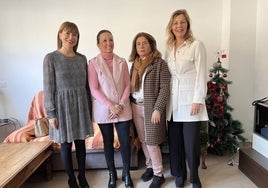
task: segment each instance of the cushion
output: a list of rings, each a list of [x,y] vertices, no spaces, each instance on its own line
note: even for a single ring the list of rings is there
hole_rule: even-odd
[[[86,139],[86,144],[90,145],[86,147],[92,147],[90,148],[97,149],[102,148],[104,147],[103,142],[103,138],[100,130],[98,125],[95,123],[93,123],[94,137],[90,137]],[[114,130],[114,147],[115,149],[119,149],[120,145],[117,133],[115,127]]]

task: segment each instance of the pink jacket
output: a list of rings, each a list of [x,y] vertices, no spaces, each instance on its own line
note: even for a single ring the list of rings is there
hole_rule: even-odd
[[[89,61],[88,72],[88,77],[92,98],[92,120],[97,123],[108,123],[126,121],[132,119],[132,113],[129,99],[130,91],[130,78],[128,68],[126,61],[122,58],[114,54],[113,59],[113,72],[112,75],[103,57],[99,53],[99,55],[95,57]],[[117,104],[119,103],[124,103],[124,108],[123,113],[117,118],[113,119],[109,119],[109,106],[112,104]]]

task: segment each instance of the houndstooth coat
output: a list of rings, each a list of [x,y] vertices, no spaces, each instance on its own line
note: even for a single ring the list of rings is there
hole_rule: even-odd
[[[167,63],[161,58],[157,58],[148,66],[145,73],[144,86],[144,107],[145,129],[146,133],[145,136],[145,142],[149,145],[157,145],[162,143],[164,138],[166,134],[166,110],[167,100],[169,96],[170,92],[170,73],[168,69]],[[151,123],[151,118],[153,110],[159,110],[161,113],[161,117],[160,124],[156,125]],[[130,71],[132,76],[133,68],[133,64]]]

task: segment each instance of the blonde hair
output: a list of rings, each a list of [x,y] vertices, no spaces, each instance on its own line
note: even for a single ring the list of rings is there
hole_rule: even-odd
[[[57,48],[58,50],[61,49],[62,45],[62,42],[59,36],[60,33],[64,30],[71,31],[69,32],[77,33],[78,36],[77,43],[73,48],[74,52],[78,52],[77,51],[79,40],[79,36],[80,36],[78,28],[74,23],[66,21],[67,22],[62,23],[58,31],[57,38]]]
[[[173,32],[172,31],[172,26],[174,21],[176,17],[182,14],[185,18],[187,23],[187,31],[185,35],[185,40],[192,42],[194,39],[193,32],[192,34],[191,27],[190,18],[186,10],[185,9],[181,9],[179,10],[175,10],[177,11],[173,12],[168,23],[167,28],[166,26],[167,39],[166,43],[167,47],[171,47],[173,46],[175,41],[176,41],[176,38]]]

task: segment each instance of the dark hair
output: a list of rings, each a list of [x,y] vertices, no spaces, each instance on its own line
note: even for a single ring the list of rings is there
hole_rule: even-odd
[[[112,36],[112,33],[108,30],[102,29],[104,30],[100,30],[97,35],[97,44],[99,44],[99,40],[101,40],[99,38],[101,34],[106,33],[110,33]]]
[[[77,52],[77,50],[79,42],[79,38],[80,36],[78,28],[74,23],[66,21],[67,22],[62,23],[58,31],[57,38],[57,49],[60,49],[62,46],[62,41],[60,39],[59,34],[64,30],[71,31],[69,32],[77,33],[78,36],[77,43],[73,48],[74,52]]]
[[[134,62],[137,57],[139,56],[136,49],[136,42],[139,37],[145,37],[148,41],[150,45],[151,49],[151,53],[153,54],[153,58],[158,58],[162,56],[160,52],[157,48],[156,40],[155,40],[153,36],[149,34],[144,32],[141,32],[137,34],[134,38],[132,44],[132,49],[129,59],[130,62]]]

